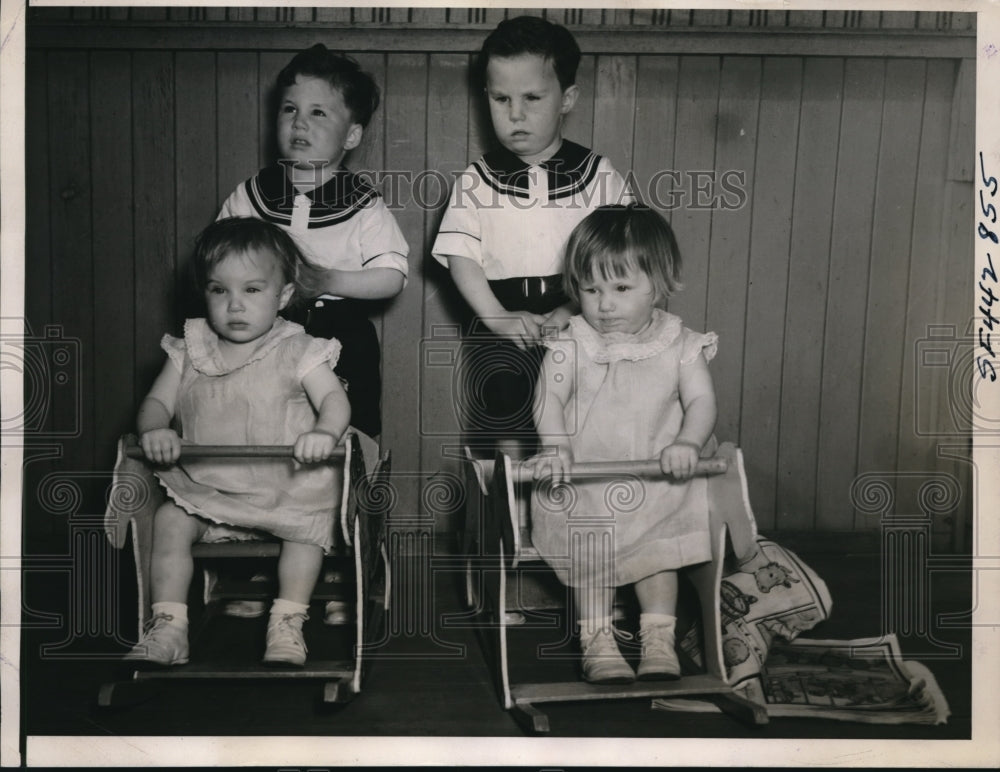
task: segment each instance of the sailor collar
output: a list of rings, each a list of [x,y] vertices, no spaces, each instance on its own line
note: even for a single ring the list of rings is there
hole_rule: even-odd
[[[559,149],[551,158],[533,166],[545,170],[547,177],[549,201],[571,196],[585,189],[595,177],[601,156],[578,144],[564,139]],[[532,167],[506,148],[502,148],[486,154],[474,165],[486,183],[496,191],[520,198],[527,198],[529,194],[529,171]]]
[[[378,196],[377,192],[359,176],[342,167],[323,185],[311,191],[299,193],[291,183],[283,166],[273,165],[262,170],[247,182],[247,192],[257,209],[278,218],[291,216],[296,197],[304,194],[310,201],[311,217],[321,217],[360,208]]]

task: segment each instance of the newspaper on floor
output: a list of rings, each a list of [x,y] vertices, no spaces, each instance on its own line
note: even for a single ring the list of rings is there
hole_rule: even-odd
[[[882,637],[847,640],[812,640],[799,638],[792,642],[775,641],[760,674],[734,686],[737,692],[746,698],[766,706],[769,717],[811,717],[876,724],[945,724],[950,713],[947,702],[931,672],[919,662],[904,661],[895,634]],[[717,711],[715,704],[682,698],[653,700],[653,709],[702,712]]]

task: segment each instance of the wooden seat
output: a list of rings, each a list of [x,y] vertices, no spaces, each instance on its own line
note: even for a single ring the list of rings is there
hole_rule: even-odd
[[[764,708],[737,695],[727,681],[721,646],[722,629],[719,600],[724,561],[730,550],[742,559],[756,552],[756,528],[745,504],[745,486],[735,488],[743,491],[743,500],[713,511],[710,523],[712,561],[682,569],[695,589],[703,615],[706,673],[684,676],[677,681],[639,682],[623,686],[592,685],[581,680],[519,684],[511,675],[509,635],[513,613],[570,604],[571,594],[564,588],[541,599],[523,591],[524,578],[543,571],[537,551],[530,543],[530,474],[516,466],[508,456],[499,453],[491,467],[467,453],[466,478],[470,485],[466,526],[468,599],[481,617],[500,699],[522,724],[535,733],[548,731],[548,717],[536,705],[552,702],[695,696],[710,699],[725,711],[752,725],[768,722]],[[580,464],[572,469],[575,476],[660,475],[658,460],[634,463]],[[700,473],[735,475],[743,481],[742,457],[735,445],[723,444],[714,459],[702,459]]]
[[[323,573],[312,595],[312,603],[321,604],[329,600],[348,600],[356,611],[351,639],[336,648],[346,653],[341,659],[322,659],[315,645],[305,668],[275,670],[254,662],[233,662],[220,658],[207,660],[199,656],[199,639],[230,599],[269,601],[276,589],[276,581],[251,581],[252,567],[261,567],[273,574],[281,543],[273,539],[195,543],[191,553],[203,577],[200,603],[191,602],[191,663],[168,668],[137,667],[128,679],[102,684],[98,699],[100,706],[124,705],[150,697],[155,683],[173,679],[290,678],[324,680],[323,701],[343,703],[359,692],[368,663],[364,656],[368,644],[381,639],[388,602],[389,570],[384,547],[388,497],[373,495],[372,490],[388,484],[392,457],[366,436],[351,429],[329,462],[342,469],[330,494],[338,503],[333,548],[324,561]],[[149,582],[153,516],[166,496],[131,434],[119,441],[119,457],[105,518],[105,530],[114,547],[123,549],[130,534],[136,569],[139,635],[151,613]],[[224,457],[237,458],[291,456],[291,447],[183,446],[182,457]],[[189,601],[197,601],[194,585]]]

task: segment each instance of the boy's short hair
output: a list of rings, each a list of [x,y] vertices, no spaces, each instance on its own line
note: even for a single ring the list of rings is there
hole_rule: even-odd
[[[272,254],[276,260],[285,283],[292,283],[296,288],[295,297],[299,296],[300,284],[298,278],[300,267],[306,264],[306,260],[290,235],[277,225],[251,217],[230,217],[217,220],[202,231],[196,239],[193,263],[194,280],[199,291],[203,291],[208,283],[208,278],[214,268],[228,257],[253,251],[266,251]]]
[[[597,208],[576,226],[570,235],[566,246],[563,277],[563,289],[567,296],[577,304],[580,299],[580,285],[596,275],[606,280],[624,276],[629,269],[637,269],[648,276],[654,288],[657,303],[661,304],[683,286],[680,281],[681,257],[675,236],[669,224],[658,212],[643,204],[634,203],[626,205],[608,205]]]
[[[552,62],[562,90],[575,84],[577,70],[581,57],[581,51],[573,36],[565,27],[536,16],[521,16],[501,21],[484,42],[477,61],[477,69],[481,82],[485,85],[487,65],[492,57],[511,57],[526,53],[539,55]]]
[[[380,90],[370,74],[362,70],[359,63],[351,57],[334,53],[321,44],[317,44],[300,52],[279,72],[277,82],[280,92],[295,84],[298,75],[314,77],[324,80],[333,88],[339,91],[355,122],[366,128],[380,101]]]

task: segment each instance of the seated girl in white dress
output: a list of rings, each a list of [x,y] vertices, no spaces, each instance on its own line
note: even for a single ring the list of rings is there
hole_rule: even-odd
[[[535,484],[532,499],[532,543],[565,584],[572,587],[580,631],[583,678],[594,683],[624,683],[639,679],[674,679],[681,673],[674,647],[679,568],[710,560],[708,479],[691,476],[700,456],[713,454],[716,446],[713,431],[717,413],[713,383],[707,363],[716,353],[717,335],[693,332],[661,307],[680,286],[680,259],[674,235],[663,217],[646,206],[602,206],[581,222],[568,239],[563,286],[582,311],[558,337],[545,340],[547,350],[538,384],[535,417],[544,451],[526,462],[534,471]],[[641,610],[640,623],[641,659],[636,673],[622,655],[613,634],[612,615],[615,587],[633,584]],[[658,458],[668,475],[657,479],[568,479],[573,462],[640,460]]]
[[[230,218],[213,223],[198,237],[194,265],[197,283],[204,296],[208,317],[186,320],[183,339],[165,335],[162,342],[168,360],[140,407],[137,421],[141,447],[148,460],[161,466],[155,471],[169,498],[154,514],[151,566],[152,617],[139,641],[125,657],[167,666],[189,661],[187,598],[193,571],[191,545],[221,530],[264,531],[282,540],[278,571],[279,592],[271,607],[264,663],[301,667],[307,656],[301,629],[324,556],[331,546],[335,511],[334,476],[340,472],[326,463],[349,425],[350,409],[344,389],[333,371],[341,347],[337,340],[308,337],[301,326],[281,319],[277,313],[292,300],[304,262],[291,237],[278,227],[253,218]],[[294,445],[293,458],[178,460],[182,443],[225,445]]]

